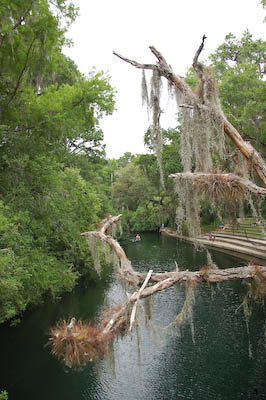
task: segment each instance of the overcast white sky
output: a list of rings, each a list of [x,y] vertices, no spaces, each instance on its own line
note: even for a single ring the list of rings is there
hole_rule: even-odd
[[[141,95],[141,71],[120,60],[111,53],[115,51],[126,57],[144,63],[152,63],[156,61],[148,47],[152,44],[161,52],[177,74],[184,75],[187,69],[191,65],[193,57],[201,41],[202,35],[206,34],[207,38],[201,60],[205,59],[223,42],[226,35],[231,32],[240,39],[245,30],[249,29],[255,39],[261,38],[265,40],[265,33],[266,25],[263,21],[265,14],[258,0],[137,0],[73,0],[80,9],[80,15],[70,29],[67,35],[74,41],[74,47],[64,50],[76,63],[82,72],[87,73],[94,67],[98,70],[107,71],[111,77],[111,85],[117,89],[116,104],[116,110],[113,115],[106,118],[100,123],[105,135],[107,158],[118,158],[128,151],[135,154],[147,152],[143,144],[143,137],[149,125],[146,110],[142,108]],[[165,104],[163,108],[165,112],[162,122],[163,127],[167,128],[175,125],[174,117],[176,110],[172,104]],[[173,114],[172,120],[168,114]]]

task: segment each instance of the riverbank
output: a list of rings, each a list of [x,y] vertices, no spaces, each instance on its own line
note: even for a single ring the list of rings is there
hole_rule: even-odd
[[[247,260],[261,264],[266,264],[266,237],[260,238],[248,236],[239,235],[234,232],[223,230],[218,230],[202,235],[196,239],[181,235],[174,231],[168,228],[161,228],[160,230],[161,234],[171,237],[200,245],[204,245],[208,248],[212,249]]]

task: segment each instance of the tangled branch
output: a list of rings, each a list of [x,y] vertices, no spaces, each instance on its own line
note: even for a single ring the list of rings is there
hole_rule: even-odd
[[[236,268],[231,268],[222,270],[218,269],[210,269],[206,266],[198,271],[179,271],[160,273],[153,273],[151,269],[148,274],[135,271],[122,248],[116,240],[106,234],[107,229],[114,223],[118,223],[122,215],[114,216],[109,215],[101,224],[99,231],[95,231],[82,233],[82,236],[89,237],[92,235],[104,242],[108,243],[117,254],[120,260],[121,268],[119,272],[128,283],[136,285],[140,287],[132,295],[128,295],[128,299],[124,304],[108,308],[103,314],[98,326],[93,326],[87,322],[78,321],[73,317],[69,323],[64,320],[58,323],[50,332],[50,336],[48,344],[52,347],[52,354],[60,360],[70,367],[81,366],[96,359],[101,359],[108,353],[109,345],[117,335],[123,335],[127,332],[132,330],[135,319],[136,308],[139,300],[183,282],[192,284],[202,282],[222,282],[239,279],[253,279],[259,281],[260,285],[260,295],[265,297],[266,291],[266,287],[265,283],[266,275],[266,266],[248,266]]]
[[[224,199],[228,201],[236,201],[241,199],[246,192],[254,193],[254,194],[262,196],[266,196],[266,189],[258,186],[251,181],[245,178],[239,176],[232,173],[219,174],[215,173],[185,172],[187,173],[182,173],[170,174],[169,177],[179,180],[190,181],[199,188],[201,192],[205,193],[206,195],[215,199],[215,200]]]

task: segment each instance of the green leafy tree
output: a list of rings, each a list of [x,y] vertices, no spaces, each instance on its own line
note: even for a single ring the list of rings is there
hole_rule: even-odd
[[[116,179],[112,187],[112,196],[115,209],[119,212],[123,211],[123,216],[127,221],[128,229],[136,231],[150,231],[155,230],[163,224],[170,224],[175,218],[175,208],[173,184],[167,177],[170,173],[182,170],[180,158],[178,154],[178,145],[179,139],[176,131],[170,129],[164,132],[164,143],[162,160],[166,178],[166,190],[163,190],[160,183],[160,175],[156,157],[154,154],[142,154],[133,158],[131,157],[132,162],[127,162],[124,168],[119,169]],[[151,131],[149,129],[145,136],[145,144],[149,145]]]
[[[8,400],[8,393],[5,391],[1,391],[0,394],[0,400]]]
[[[80,73],[74,62],[62,54],[62,47],[69,44],[64,35],[69,24],[74,20],[77,11],[72,2],[65,0],[13,0],[1,2],[0,41],[0,197],[1,204],[0,211],[0,323],[24,311],[29,305],[39,303],[46,292],[57,298],[64,291],[72,289],[80,274],[90,274],[92,263],[88,248],[80,236],[81,232],[92,229],[110,205],[110,184],[104,155],[103,134],[98,124],[103,115],[110,114],[114,107],[114,91],[109,82],[109,77],[102,72],[93,71],[86,75]]]
[[[166,186],[166,190],[170,190],[172,187],[172,180],[168,179],[169,174],[182,171],[182,166],[180,154],[180,133],[178,129],[167,128],[169,130],[161,129],[162,133],[163,142],[162,159],[162,163],[164,174],[164,178]],[[152,130],[150,127],[145,134],[144,138],[144,142],[145,146],[149,149],[149,151],[153,152]],[[148,160],[148,154],[143,157],[138,159],[138,163],[142,163],[143,167],[146,163],[145,171],[148,172],[148,168],[149,162],[154,166],[155,156],[150,157],[154,160]],[[159,170],[157,166],[156,171],[156,179],[154,174],[154,178],[158,181],[159,185]]]
[[[78,274],[71,269],[71,264],[60,260],[40,247],[36,245],[34,232],[31,228],[29,216],[25,213],[20,212],[15,215],[10,209],[0,204],[0,218],[1,222],[0,241],[0,323],[17,315],[25,310],[28,305],[36,303],[40,301],[44,293],[50,291],[51,295],[55,298],[64,291],[72,289],[78,276]]]
[[[220,82],[220,96],[223,108],[228,118],[243,135],[245,139],[250,141],[265,157],[266,154],[266,120],[265,115],[266,105],[265,101],[266,97],[266,84],[265,80],[266,66],[265,60],[266,42],[262,40],[253,40],[250,33],[247,30],[239,41],[232,33],[227,35],[223,44],[219,46],[215,53],[210,57]]]
[[[131,163],[122,168],[119,172],[119,176],[117,180],[113,186],[113,194],[115,205],[117,208],[135,211],[138,206],[141,202],[143,197],[147,195],[147,181],[141,172],[139,168],[132,163]]]
[[[34,81],[36,91],[41,90],[43,77],[47,70],[53,71],[58,58],[62,46],[67,44],[64,34],[67,28],[60,26],[59,15],[66,19],[67,24],[73,21],[76,15],[76,10],[72,2],[65,0],[58,0],[54,2],[46,0],[25,0],[15,1],[3,0],[0,6],[1,18],[0,29],[1,33],[0,46],[1,50],[0,63],[1,84],[0,89],[0,109],[2,113],[7,111],[11,105],[18,102],[28,80]],[[51,11],[51,6],[55,9],[57,15]]]

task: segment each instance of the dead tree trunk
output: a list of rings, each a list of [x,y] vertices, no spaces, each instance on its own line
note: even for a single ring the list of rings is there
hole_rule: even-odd
[[[167,79],[171,85],[172,85],[181,92],[186,100],[185,106],[192,109],[201,106],[210,107],[206,93],[201,97],[193,92],[180,76],[174,73],[171,67],[159,51],[154,47],[150,45],[150,50],[158,60],[156,64],[142,64],[118,54],[114,51],[114,55],[137,68],[145,70],[156,70],[159,74]],[[232,141],[237,147],[247,160],[251,162],[264,185],[266,188],[266,164],[261,156],[250,143],[245,141],[237,130],[227,119],[223,113],[221,114],[224,132]],[[203,89],[208,84],[204,70],[200,63],[198,63],[198,58],[203,48],[204,44],[205,36],[204,36],[201,44],[195,55],[193,62],[193,66],[199,77]]]

